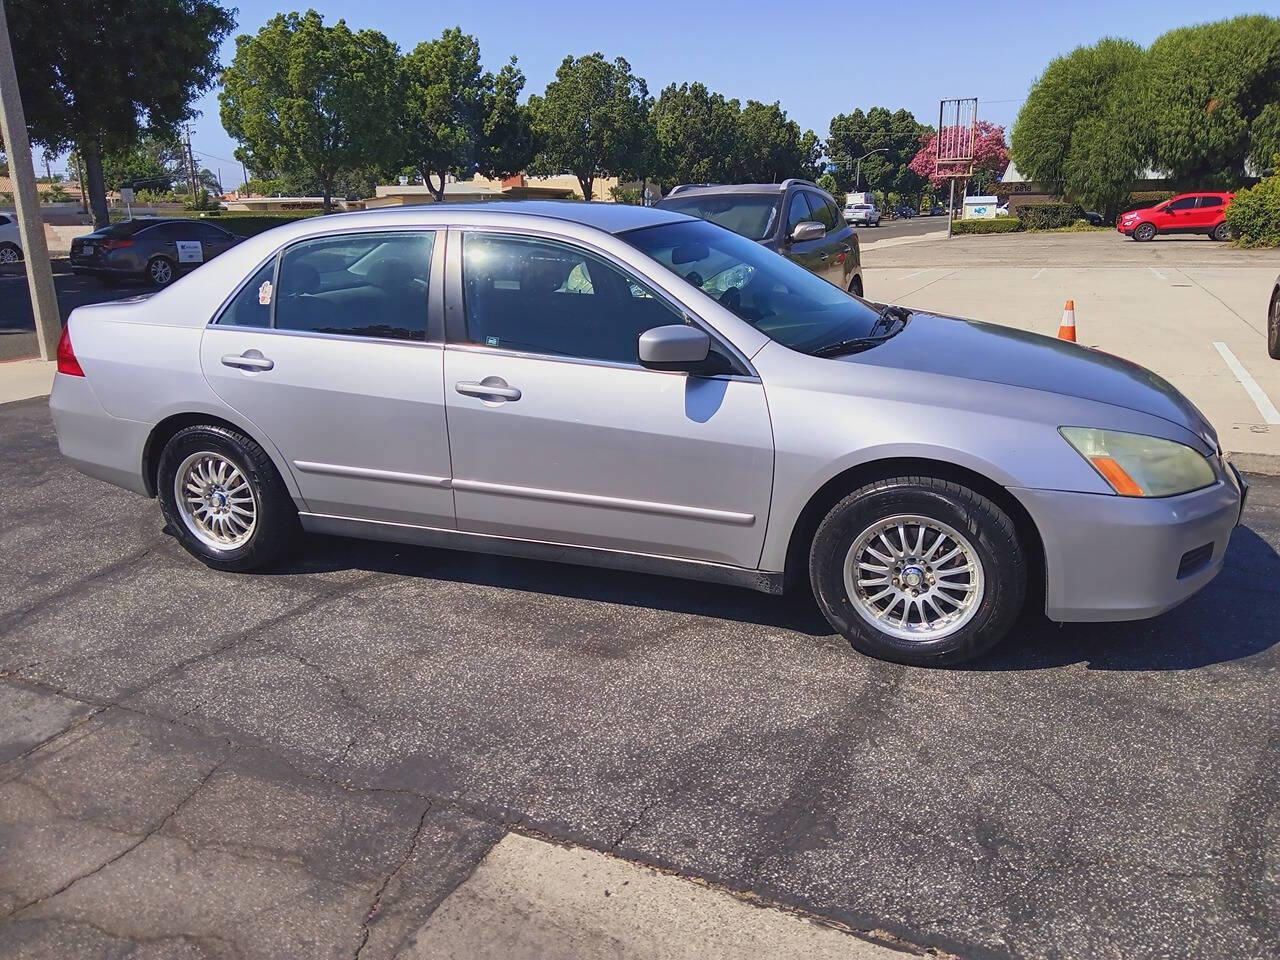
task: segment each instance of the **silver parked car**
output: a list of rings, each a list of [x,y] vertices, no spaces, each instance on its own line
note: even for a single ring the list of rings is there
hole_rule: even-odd
[[[1025,332],[863,301],[741,235],[675,212],[623,205],[526,202],[422,207],[309,219],[253,237],[149,299],[78,307],[69,320],[50,403],[62,452],[84,472],[158,499],[172,533],[194,555],[218,570],[252,570],[282,558],[303,530],[577,562],[712,580],[779,594],[788,584],[809,584],[829,621],[858,651],[911,664],[955,663],[988,648],[1009,630],[1028,595],[1041,595],[1047,616],[1063,622],[1148,618],[1183,601],[1217,575],[1242,508],[1245,484],[1219,451],[1214,430],[1181,394],[1147,370],[1104,354]]]

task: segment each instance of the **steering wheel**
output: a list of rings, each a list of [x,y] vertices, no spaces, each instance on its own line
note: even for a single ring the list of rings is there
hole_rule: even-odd
[[[732,311],[738,311],[741,305],[741,293],[737,287],[727,287],[717,300],[723,306]]]

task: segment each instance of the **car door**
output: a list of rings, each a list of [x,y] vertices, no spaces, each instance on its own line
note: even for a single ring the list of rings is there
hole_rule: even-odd
[[[730,374],[699,376],[645,369],[637,361],[637,337],[648,328],[685,322],[684,312],[635,273],[597,251],[552,237],[474,230],[450,234],[445,387],[455,503],[460,531],[704,561],[756,568],[762,548],[772,482],[772,434],[763,388],[746,363],[723,344],[717,350]]]
[[[1175,199],[1168,203],[1161,213],[1157,226],[1160,232],[1171,233],[1185,232],[1196,229],[1196,216],[1195,211],[1198,198],[1192,195]]]
[[[808,198],[811,209],[816,213],[820,209],[824,212],[821,219],[828,231],[819,257],[822,268],[822,276],[838,287],[844,288],[845,262],[852,249],[854,231],[844,220],[834,202],[818,194],[810,192]]]
[[[1221,196],[1203,195],[1198,198],[1196,212],[1197,226],[1207,232],[1211,231],[1222,219],[1224,203]]]
[[[201,244],[202,261],[207,261],[223,253],[237,242],[236,238],[226,231],[207,223],[198,222],[193,224],[190,239],[197,241]]]
[[[311,513],[449,528],[455,527],[442,380],[442,295],[437,281],[443,260],[443,232],[412,230],[337,234],[297,242],[259,268],[202,336],[201,361],[205,377],[221,399],[258,427],[283,454]]]
[[[821,275],[823,271],[822,253],[825,246],[825,238],[801,242],[792,242],[791,235],[799,223],[818,220],[810,206],[807,191],[795,190],[789,199],[782,242],[779,252],[814,273]]]

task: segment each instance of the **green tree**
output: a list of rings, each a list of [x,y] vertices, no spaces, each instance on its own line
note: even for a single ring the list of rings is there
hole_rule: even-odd
[[[813,131],[803,131],[794,120],[790,120],[777,102],[769,104],[749,100],[739,114],[734,152],[734,179],[746,182],[777,182],[792,177],[814,179],[820,171],[821,145]]]
[[[1238,186],[1247,175],[1246,160],[1262,166],[1273,149],[1280,99],[1280,18],[1254,14],[1175,30],[1158,37],[1147,52],[1140,108],[1145,119],[1150,157],[1156,167],[1197,188]],[[1254,145],[1255,124],[1265,141]]]
[[[445,30],[439,39],[420,44],[404,58],[406,90],[405,123],[405,151],[436,199],[443,200],[446,177],[451,174],[466,180],[478,172],[488,176],[503,176],[519,171],[533,156],[526,109],[517,101],[525,80],[513,57],[498,75],[482,71],[478,41],[456,28]]]
[[[1030,179],[1055,184],[1087,204],[1104,208],[1111,217],[1146,163],[1142,129],[1147,120],[1135,104],[1144,82],[1144,55],[1140,47],[1127,39],[1105,38],[1093,45],[1081,47],[1052,61],[1033,86],[1014,124],[1010,153],[1019,171]]]
[[[226,131],[241,144],[236,156],[256,171],[269,170],[283,177],[309,176],[316,182],[327,214],[340,178],[362,168],[381,169],[395,163],[403,151],[397,119],[402,113],[400,58],[396,46],[377,30],[352,31],[342,19],[327,27],[320,15],[313,11],[277,15],[255,35],[238,36],[234,61],[224,73],[220,115]]]
[[[166,193],[173,189],[175,182],[185,182],[187,175],[184,164],[183,150],[177,140],[146,135],[139,142],[104,155],[102,159],[102,175],[107,188],[113,190],[126,186]],[[72,170],[76,173],[73,159]]]
[[[88,194],[96,226],[109,222],[102,156],[131,146],[145,131],[162,138],[174,138],[179,124],[193,117],[192,101],[215,82],[219,72],[218,47],[234,26],[233,13],[212,0],[60,0],[53,10],[47,0],[9,0],[5,3],[28,125],[33,139],[51,151],[78,147],[84,158]]]
[[[831,118],[825,153],[836,167],[834,174],[841,192],[862,189],[878,190],[886,194],[891,191],[907,196],[918,194],[926,181],[909,167],[920,146],[921,138],[931,129],[919,123],[911,112],[905,109],[891,111],[885,107],[873,107],[865,113],[860,109]],[[861,185],[857,184],[860,172]]]
[[[529,170],[539,174],[572,173],[578,180],[585,199],[592,199],[594,180],[600,177],[644,176],[650,158],[651,127],[649,117],[651,102],[644,79],[634,76],[626,59],[618,58],[611,63],[599,52],[580,57],[566,56],[542,97],[531,96],[529,104],[537,152]]]
[[[652,116],[657,154],[655,167],[662,182],[668,186],[680,183],[724,182],[735,179],[735,146],[741,109],[737,100],[728,100],[720,94],[709,91],[702,83],[695,83],[677,86],[673,83],[663,89],[653,107]]]

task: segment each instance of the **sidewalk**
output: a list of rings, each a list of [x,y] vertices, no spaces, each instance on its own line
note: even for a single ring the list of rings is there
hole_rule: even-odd
[[[0,403],[6,403],[38,396],[46,396],[51,392],[56,363],[52,361],[45,362],[35,359],[0,362]]]

